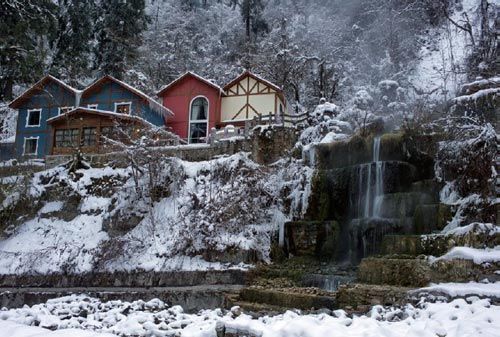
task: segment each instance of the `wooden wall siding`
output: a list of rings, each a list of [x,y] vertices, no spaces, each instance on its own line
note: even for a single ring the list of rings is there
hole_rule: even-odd
[[[48,137],[49,127],[46,121],[49,118],[57,116],[59,112],[59,107],[64,106],[75,106],[75,96],[74,92],[55,82],[49,80],[42,88],[39,92],[27,99],[19,110],[16,131],[15,151],[18,156],[23,156],[24,137],[39,137],[37,157],[43,157],[49,153],[50,149],[48,142]],[[29,109],[42,109],[39,127],[26,127],[26,120]]]
[[[76,93],[68,88],[53,80],[48,80],[42,85],[40,90],[23,101],[19,109],[16,133],[15,149],[16,155],[20,157],[23,153],[24,139],[30,137],[38,137],[38,146],[37,157],[43,157],[52,152],[52,132],[46,120],[59,115],[59,107],[76,107]],[[161,126],[165,125],[164,118],[151,109],[147,100],[119,84],[109,80],[92,92],[85,93],[81,98],[79,106],[86,107],[90,104],[97,104],[99,109],[109,111],[114,111],[114,106],[115,102],[131,102],[131,114],[142,118],[154,125]],[[36,127],[26,127],[26,118],[30,109],[41,109],[40,126]]]
[[[117,121],[109,117],[104,116],[90,115],[83,113],[78,113],[69,118],[52,122],[51,138],[50,143],[51,149],[50,153],[54,155],[73,154],[78,149],[83,153],[97,154],[100,153],[105,153],[118,149],[114,146],[106,145],[101,142],[101,128],[106,127],[112,127],[116,125]],[[79,134],[80,140],[77,147],[60,148],[55,146],[55,138],[56,130],[61,130],[63,129],[79,129]],[[81,146],[81,142],[83,135],[83,128],[88,127],[96,127],[96,146]],[[133,125],[141,129],[145,127],[136,121],[119,120],[120,125]],[[132,139],[137,138],[139,132],[134,132]]]
[[[222,97],[221,120],[220,125],[231,123],[235,123],[239,121],[252,119],[255,115],[264,114],[275,113],[279,112],[279,104],[281,100],[276,90],[264,83],[247,76],[232,86],[227,91],[227,97]]]
[[[114,111],[115,107],[115,103],[124,102],[132,102],[131,110],[131,114],[140,117],[157,126],[162,126],[165,124],[163,117],[152,111],[147,101],[143,98],[128,90],[116,82],[108,81],[98,89],[81,98],[80,106],[85,107],[96,104],[97,104],[99,110]]]
[[[167,126],[173,129],[171,130],[185,140],[188,138],[190,104],[193,99],[198,96],[205,96],[209,102],[209,118],[207,136],[210,128],[215,127],[220,119],[220,98],[221,94],[219,90],[203,82],[192,76],[186,76],[166,91],[162,97],[163,101],[163,105],[173,111],[174,115],[168,119]]]

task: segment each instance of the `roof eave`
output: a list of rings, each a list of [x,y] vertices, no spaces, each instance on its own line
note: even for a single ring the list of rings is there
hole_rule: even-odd
[[[44,83],[49,80],[54,82],[75,94],[79,91],[78,90],[68,85],[62,81],[55,77],[49,74],[47,74],[34,84],[26,90],[14,100],[8,104],[8,107],[14,109],[19,109],[22,102],[30,96],[34,90],[39,89],[38,87]]]
[[[159,90],[156,94],[159,97],[163,97],[166,91],[186,77],[191,76],[199,80],[209,86],[219,91],[221,95],[225,95],[224,89],[216,84],[191,71],[188,71],[183,74],[172,81]]]

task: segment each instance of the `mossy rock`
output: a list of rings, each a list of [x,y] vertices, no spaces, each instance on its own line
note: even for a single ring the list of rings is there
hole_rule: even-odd
[[[382,258],[366,258],[361,261],[358,270],[358,279],[361,283],[376,284],[382,285],[382,284],[411,287],[411,286],[418,287],[427,285],[431,279],[431,270],[429,265],[425,260],[417,259],[404,259]]]
[[[477,264],[470,260],[455,259],[453,260],[440,260],[431,264],[431,277],[433,282],[466,282],[473,281],[478,282],[484,279],[487,279],[491,282],[500,281],[500,275],[496,274],[496,272],[500,267],[500,263],[495,263]]]
[[[361,307],[377,305],[393,306],[396,305],[403,305],[407,303],[407,293],[412,288],[384,285],[362,284],[356,283],[357,284],[343,285],[340,286],[336,293],[336,299],[338,307],[345,310],[357,309]]]
[[[416,256],[425,253],[424,248],[421,243],[421,237],[418,235],[387,235],[382,239],[381,250],[381,254],[388,255],[399,254],[403,254],[412,256]]]
[[[323,221],[340,219],[346,216],[349,205],[348,195],[350,178],[350,170],[346,168],[340,169],[317,171],[312,180],[311,189],[311,195],[309,199],[309,204],[307,212],[305,216],[305,220]]]
[[[338,241],[340,230],[338,223],[334,221],[296,221],[285,223],[285,249],[289,255],[296,256],[309,256],[324,259],[331,259],[335,257],[336,251],[336,247],[338,247]]]
[[[371,161],[372,153],[371,138],[366,138],[356,135],[345,141],[339,141],[331,143],[318,144],[315,148],[316,167],[321,170],[340,168],[365,163]]]
[[[276,242],[274,242],[271,244],[270,253],[270,257],[273,262],[282,262],[287,258],[286,253],[284,248],[279,246],[280,245]]]
[[[247,302],[262,303],[268,304],[274,306],[283,307],[293,309],[301,309],[305,310],[325,308],[332,309],[336,309],[336,304],[335,297],[322,296],[284,291],[251,288],[245,288],[240,291],[240,299]]]

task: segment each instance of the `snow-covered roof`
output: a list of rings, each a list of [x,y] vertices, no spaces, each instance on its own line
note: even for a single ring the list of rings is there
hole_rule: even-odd
[[[159,97],[163,96],[165,92],[183,79],[189,76],[193,77],[202,82],[216,89],[222,94],[224,94],[224,89],[210,80],[203,77],[193,72],[189,71],[182,75],[177,78],[173,81],[161,88],[157,94]]]
[[[78,107],[67,112],[51,118],[47,119],[47,123],[51,123],[58,120],[64,119],[76,113],[81,112],[113,118],[120,119],[133,120],[147,125],[154,126],[153,124],[142,118],[138,116],[120,113],[104,110],[87,108],[83,107]]]
[[[22,103],[28,98],[36,92],[41,89],[42,86],[49,81],[51,81],[56,83],[69,91],[73,92],[77,96],[82,92],[74,88],[65,83],[59,79],[49,74],[45,76],[25,91],[19,96],[10,103],[9,106],[11,108],[19,108]]]
[[[275,84],[247,70],[246,70],[223,87],[225,91],[227,90],[234,85],[239,82],[243,79],[247,77],[251,77],[257,81],[265,84],[280,93],[282,92],[282,88]]]
[[[149,106],[153,111],[157,113],[163,117],[174,116],[173,112],[169,109],[165,107],[151,97],[140,90],[135,88],[128,84],[109,75],[106,75],[95,81],[86,88],[83,91],[80,97],[85,97],[86,94],[100,85],[107,81],[111,81],[116,83],[123,87],[127,90],[146,100],[149,104]]]

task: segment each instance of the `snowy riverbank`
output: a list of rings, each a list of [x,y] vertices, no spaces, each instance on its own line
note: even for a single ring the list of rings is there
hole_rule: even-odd
[[[302,315],[298,312],[289,311],[280,315],[255,319],[234,307],[231,311],[215,310],[203,310],[195,314],[187,314],[178,306],[169,307],[160,300],[126,302],[120,301],[103,302],[83,295],[74,295],[51,300],[34,306],[0,311],[0,337],[23,337],[46,336],[55,337],[154,336],[217,337],[216,330],[224,329],[226,333],[246,332],[253,336],[274,337],[373,336],[384,337],[407,336],[432,337],[439,336],[455,337],[477,336],[500,336],[500,306],[492,305],[489,299],[480,299],[476,296],[471,296],[464,299],[455,299],[449,303],[443,302],[430,303],[423,300],[415,306],[409,304],[402,308],[375,306],[365,316],[350,315],[343,310],[329,311],[320,314]]]

